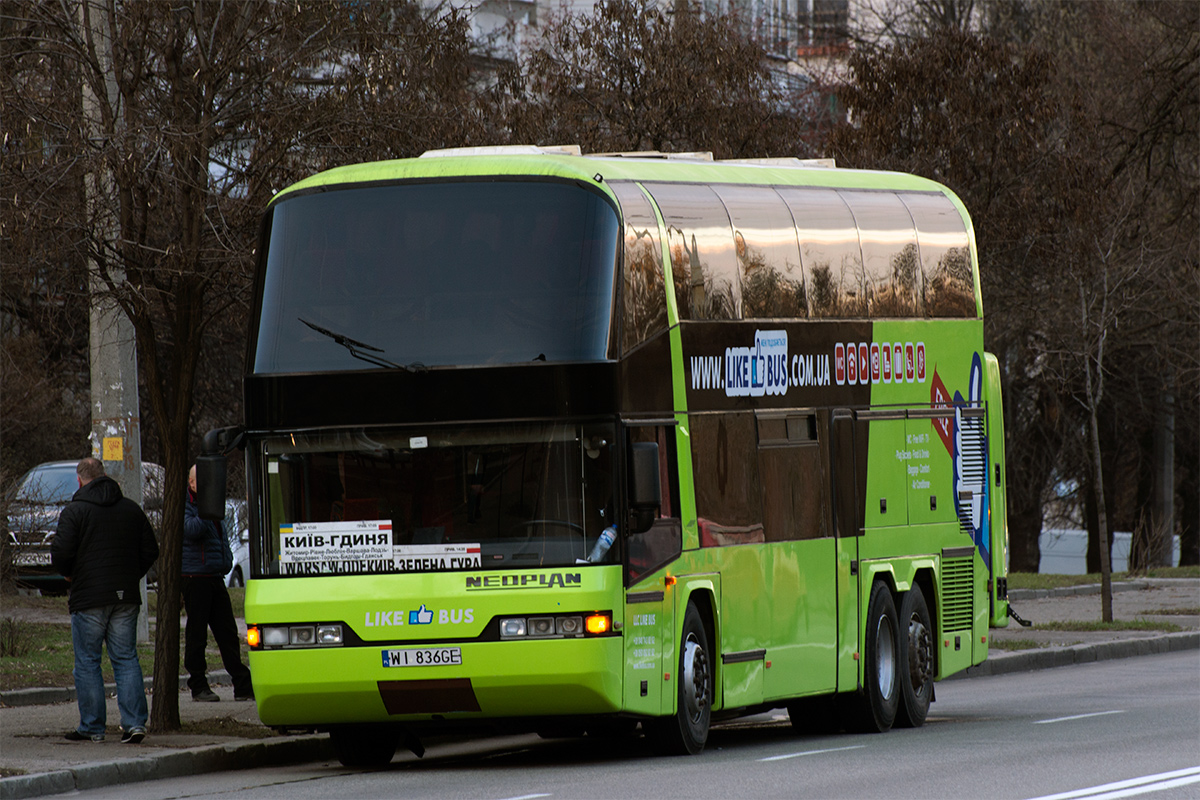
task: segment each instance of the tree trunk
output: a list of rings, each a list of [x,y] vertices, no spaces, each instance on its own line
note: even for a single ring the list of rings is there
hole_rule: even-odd
[[[188,465],[187,452],[187,426],[178,424],[167,425],[165,420],[159,420],[166,474],[164,488],[162,536],[158,571],[159,581],[156,618],[154,672],[154,699],[149,723],[155,731],[172,731],[181,729],[179,709],[181,588],[181,567],[183,520]]]

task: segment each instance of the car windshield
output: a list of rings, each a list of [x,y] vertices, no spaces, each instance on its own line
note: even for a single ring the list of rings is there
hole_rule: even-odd
[[[422,430],[403,434],[371,432],[288,435],[263,441],[269,518],[262,550],[273,558],[266,566],[267,575],[436,571],[570,565],[586,559],[612,518],[612,425],[547,423]]]
[[[78,488],[75,463],[58,466],[40,466],[29,472],[18,489],[15,497],[15,501],[31,504],[61,504],[68,503]]]
[[[284,199],[271,210],[253,367],[257,374],[466,365],[605,360],[610,350],[619,224],[615,208],[598,193],[569,183],[492,180],[343,188]]]

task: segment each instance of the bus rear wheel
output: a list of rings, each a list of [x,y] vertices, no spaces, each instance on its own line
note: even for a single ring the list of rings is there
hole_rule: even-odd
[[[332,729],[329,734],[339,762],[346,767],[377,767],[389,764],[395,753],[399,739],[399,734],[392,730],[371,726],[347,726]]]
[[[897,614],[894,601],[887,584],[876,581],[871,592],[866,623],[864,649],[864,686],[857,698],[857,729],[866,732],[885,732],[892,727],[898,711],[900,690],[898,678],[899,657]]]
[[[925,721],[932,698],[935,668],[934,661],[933,627],[925,598],[919,587],[915,586],[903,595],[899,616],[901,707],[896,719],[896,725],[903,727],[920,727]]]
[[[672,717],[652,721],[647,728],[648,736],[660,752],[671,755],[694,755],[702,751],[706,743],[711,719],[711,709],[714,693],[714,680],[707,632],[699,611],[693,603],[689,603],[685,614],[681,638],[680,656],[676,675],[677,695],[677,711]]]

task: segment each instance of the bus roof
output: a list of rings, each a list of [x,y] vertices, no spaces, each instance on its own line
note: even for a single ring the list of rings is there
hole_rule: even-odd
[[[904,173],[833,168],[832,161],[789,159],[712,160],[710,154],[698,153],[678,154],[644,153],[580,155],[578,146],[544,147],[519,145],[431,151],[418,158],[370,162],[338,167],[315,174],[277,193],[273,202],[293,193],[368,183],[447,178],[508,176],[552,177],[585,182],[602,188],[605,181],[618,180],[683,183],[806,186],[903,191],[930,191],[946,194],[961,208],[961,204],[951,191],[934,181]]]

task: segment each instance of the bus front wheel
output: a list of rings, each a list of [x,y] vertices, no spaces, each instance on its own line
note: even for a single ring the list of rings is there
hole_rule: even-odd
[[[933,627],[926,600],[919,587],[915,586],[903,595],[899,614],[900,624],[899,636],[900,650],[899,664],[900,670],[901,706],[895,723],[902,727],[920,727],[925,721],[932,698],[935,668],[934,659]]]
[[[711,706],[714,694],[714,679],[707,632],[699,611],[693,603],[689,603],[685,614],[681,638],[680,656],[676,676],[677,696],[677,710],[673,716],[653,721],[648,727],[649,736],[658,750],[664,754],[677,755],[697,754],[702,751],[706,743],[711,719]]]
[[[400,736],[395,731],[368,726],[349,726],[331,729],[330,736],[338,760],[344,767],[377,767],[389,764],[395,753]]]
[[[897,613],[890,590],[884,582],[875,582],[870,597],[865,631],[863,688],[857,698],[857,728],[865,732],[885,732],[892,727],[898,711],[900,690],[898,678],[899,655]]]

